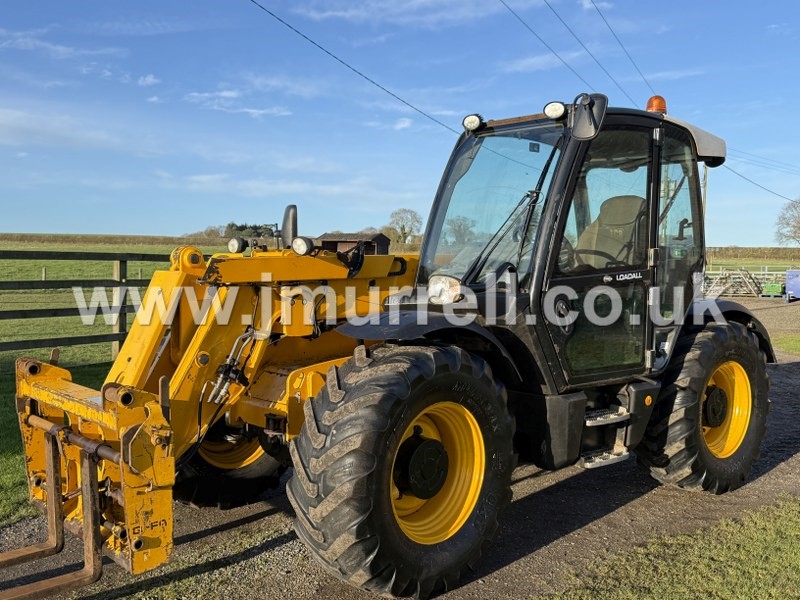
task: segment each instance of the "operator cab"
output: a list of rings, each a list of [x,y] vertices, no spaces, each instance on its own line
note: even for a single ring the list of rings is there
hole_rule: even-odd
[[[572,105],[549,103],[541,115],[487,122],[477,115],[469,115],[440,185],[424,239],[417,285],[427,288],[432,306],[458,306],[473,292],[478,298],[481,325],[486,324],[486,295],[515,295],[516,314],[504,314],[498,326],[486,326],[500,337],[520,339],[531,351],[531,364],[552,366],[541,375],[547,393],[652,374],[666,366],[679,328],[673,321],[688,311],[704,261],[703,211],[698,174],[698,160],[715,167],[725,161],[725,143],[717,137],[667,116],[662,98],[651,99],[647,111],[607,108],[606,96],[581,94]],[[610,289],[622,300],[618,306],[597,290]],[[651,320],[648,308],[655,301],[662,319]],[[491,305],[509,306],[507,299]]]

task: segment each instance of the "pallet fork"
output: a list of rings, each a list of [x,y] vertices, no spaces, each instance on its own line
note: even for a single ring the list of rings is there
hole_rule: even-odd
[[[169,402],[163,393],[155,394],[129,387],[107,383],[100,392],[73,383],[69,372],[55,365],[31,360],[18,360],[17,365],[17,411],[23,438],[30,497],[47,514],[48,532],[47,541],[0,554],[0,570],[61,553],[65,546],[65,529],[83,540],[84,564],[81,570],[0,591],[0,600],[44,597],[93,583],[101,577],[104,552],[131,573],[141,573],[165,562],[172,551],[172,487],[174,483],[174,458],[172,454],[172,433],[167,419]]]
[[[86,449],[81,449],[81,497],[83,501],[83,521],[80,533],[84,542],[84,567],[79,571],[31,583],[0,592],[0,600],[17,600],[40,597],[84,586],[97,581],[102,575],[102,540],[100,534],[99,509],[97,502],[99,496],[97,470],[97,458],[106,452],[98,452],[101,448],[114,452],[107,446],[97,445],[86,439],[87,446],[96,445],[97,449],[92,453]],[[58,427],[47,420],[32,416],[28,420],[29,425],[45,430],[46,460],[46,479],[35,482],[46,492],[46,511],[48,527],[48,538],[46,542],[0,554],[0,569],[33,561],[60,553],[64,547],[64,519],[62,494],[61,455],[59,448]]]

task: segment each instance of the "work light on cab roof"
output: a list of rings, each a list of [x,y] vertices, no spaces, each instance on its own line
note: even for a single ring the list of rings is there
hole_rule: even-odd
[[[543,112],[547,117],[552,119],[557,120],[563,117],[566,113],[566,107],[564,103],[558,101],[554,101],[549,103],[544,107]]]
[[[473,132],[479,129],[484,123],[482,116],[478,114],[470,114],[464,118],[462,124],[464,128],[467,132]]]

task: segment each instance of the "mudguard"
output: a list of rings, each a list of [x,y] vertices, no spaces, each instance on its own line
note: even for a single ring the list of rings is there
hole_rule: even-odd
[[[765,327],[752,313],[748,308],[736,302],[730,300],[717,298],[704,298],[693,302],[687,314],[685,324],[700,324],[715,320],[720,315],[727,321],[732,321],[740,323],[756,334],[759,340],[759,345],[766,355],[769,363],[775,363],[776,359],[769,335]]]
[[[385,312],[363,324],[349,322],[338,327],[336,331],[344,336],[359,340],[390,341],[388,340],[407,341],[423,338],[435,339],[435,334],[444,332],[477,334],[499,353],[513,370],[518,380],[523,379],[516,363],[505,346],[493,333],[473,320],[469,324],[458,325],[451,323],[446,315],[424,311],[406,310]]]

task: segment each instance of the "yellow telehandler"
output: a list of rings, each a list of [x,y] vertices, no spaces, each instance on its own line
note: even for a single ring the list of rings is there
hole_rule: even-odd
[[[357,341],[335,332],[336,325],[348,318],[375,315],[386,296],[413,282],[417,256],[368,255],[363,243],[343,252],[317,252],[303,256],[292,250],[308,240],[296,236],[296,208],[289,206],[281,233],[287,247],[274,251],[256,242],[248,257],[243,254],[248,242],[232,239],[231,253],[214,255],[207,263],[199,249],[185,246],[172,251],[170,270],[156,272],[143,298],[139,313],[100,391],[73,384],[70,373],[54,364],[26,359],[17,360],[17,401],[31,500],[46,509],[49,535],[46,543],[0,555],[0,566],[8,566],[61,552],[65,528],[84,539],[85,565],[83,571],[9,590],[2,597],[32,597],[92,582],[101,575],[101,556],[104,552],[132,573],[142,573],[168,560],[172,549],[173,497],[197,505],[232,506],[250,501],[276,482],[291,460],[286,445],[299,434],[307,409],[304,404],[322,388],[329,370],[354,354]]]
[[[539,115],[486,122],[480,115],[468,115],[434,201],[419,256],[370,255],[364,242],[336,251],[323,250],[315,240],[297,236],[296,210],[286,210],[279,251],[233,239],[228,253],[205,258],[195,247],[174,250],[170,271],[156,272],[132,329],[100,391],[75,385],[66,369],[24,358],[17,362],[17,403],[31,498],[47,512],[48,542],[0,555],[2,567],[60,552],[66,528],[84,539],[85,570],[6,591],[0,598],[34,597],[98,579],[103,552],[135,574],[165,563],[172,548],[172,499],[225,506],[250,501],[292,466],[287,493],[296,513],[296,533],[326,569],[354,585],[386,595],[427,597],[453,588],[464,570],[475,568],[510,498],[511,474],[518,456],[548,470],[577,464],[590,470],[635,457],[662,483],[720,494],[745,484],[760,450],[769,406],[766,364],[775,358],[764,326],[741,305],[695,293],[705,266],[704,216],[697,165],[720,166],[726,158],[723,140],[668,115],[663,97],[651,97],[646,111],[611,107],[602,94],[580,94],[572,103],[550,102]]]

